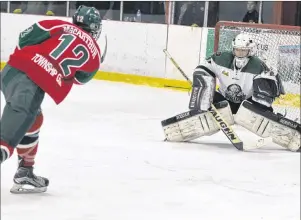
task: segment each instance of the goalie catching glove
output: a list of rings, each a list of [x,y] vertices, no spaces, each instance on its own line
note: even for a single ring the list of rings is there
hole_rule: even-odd
[[[272,103],[274,102],[275,98],[279,97],[281,94],[285,94],[282,84],[281,80],[278,75],[276,75],[271,71],[266,66],[263,62],[262,65],[264,65],[264,71],[260,74],[255,76],[253,82],[253,93],[252,100],[258,103],[267,107],[271,107]]]

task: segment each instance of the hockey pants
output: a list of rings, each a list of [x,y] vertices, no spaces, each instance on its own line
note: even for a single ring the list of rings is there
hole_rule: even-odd
[[[1,140],[10,146],[16,148],[22,140],[28,130],[33,126],[35,122],[37,117],[41,114],[41,104],[44,98],[45,94],[43,90],[38,87],[35,83],[28,78],[26,74],[14,68],[7,64],[2,71],[1,76],[1,89],[3,93],[5,98],[6,104],[4,108],[0,123],[1,125]]]

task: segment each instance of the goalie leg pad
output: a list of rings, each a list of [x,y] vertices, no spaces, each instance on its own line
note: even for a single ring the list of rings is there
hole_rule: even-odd
[[[271,125],[270,120],[261,115],[256,113],[257,112],[252,111],[253,105],[252,108],[248,108],[249,106],[245,105],[250,103],[252,105],[250,102],[244,101],[241,105],[237,112],[235,116],[235,123],[247,129],[253,133],[256,134],[261,137],[265,138],[270,137],[270,133]]]
[[[301,140],[300,132],[298,132],[298,131],[281,124],[277,123],[273,123],[272,132],[271,130],[272,136],[272,141],[277,144],[290,150],[294,152],[300,151],[300,138]]]
[[[167,141],[176,142],[183,142],[193,140],[203,136],[209,136],[219,131],[219,128],[213,118],[210,112],[188,111],[165,120],[161,122],[165,136]]]
[[[166,140],[175,142],[188,141],[204,136],[209,136],[220,131],[219,127],[210,112],[203,112],[192,110],[175,116],[165,120],[161,122],[164,132]],[[218,111],[229,125],[234,125],[234,119],[230,107],[229,103],[227,101],[223,101],[216,104],[215,105]]]
[[[235,123],[236,123],[261,137],[265,138],[272,137],[272,141],[275,143],[292,151],[300,151],[300,141],[301,125],[291,120],[287,119],[280,115],[277,115],[271,112],[267,111],[263,111],[257,108],[250,102],[244,101],[241,105],[235,117]]]

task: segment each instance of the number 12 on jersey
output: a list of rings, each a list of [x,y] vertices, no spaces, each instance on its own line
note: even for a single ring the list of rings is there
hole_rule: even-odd
[[[70,67],[76,67],[78,68],[82,66],[88,61],[90,56],[88,50],[84,45],[80,44],[78,44],[72,49],[72,53],[73,57],[65,57],[59,64],[62,70],[65,77],[68,77],[71,73]],[[57,47],[51,51],[50,56],[51,57],[55,60],[59,59],[62,56],[64,56],[64,52],[66,52],[66,50],[71,48],[72,43],[74,42],[76,38],[74,35],[68,34],[62,34],[60,38],[59,39],[60,41]]]

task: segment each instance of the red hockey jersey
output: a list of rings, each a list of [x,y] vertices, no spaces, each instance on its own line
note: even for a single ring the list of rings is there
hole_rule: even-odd
[[[74,83],[79,84],[84,84],[92,79],[95,74],[99,69],[101,60],[101,53],[97,42],[89,34],[73,24],[62,20],[45,20],[36,23],[20,33],[18,44],[14,52],[10,57],[8,63],[11,66],[22,71],[54,100],[58,104],[64,100],[70,91]]]

